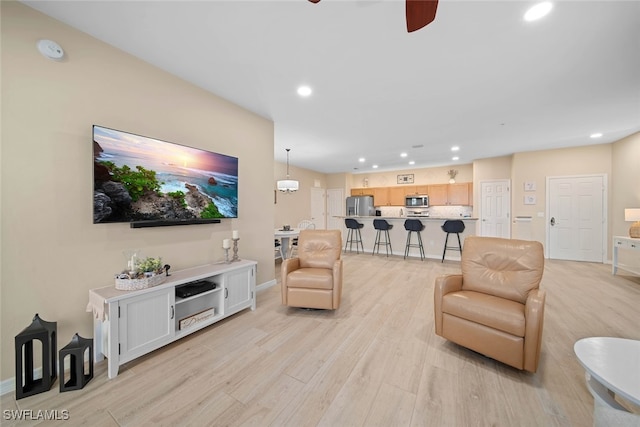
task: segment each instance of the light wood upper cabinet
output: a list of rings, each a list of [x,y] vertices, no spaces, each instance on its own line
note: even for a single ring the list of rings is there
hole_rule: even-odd
[[[449,184],[448,193],[448,205],[469,205],[469,187],[468,183],[456,183],[454,184]]]
[[[447,184],[429,185],[427,193],[429,196],[429,204],[432,206],[455,205],[470,206],[473,204],[472,183],[455,183],[453,184]]]
[[[473,206],[473,185],[470,181],[466,183],[442,184],[424,185],[407,185],[387,187],[351,188],[351,196],[373,195],[374,199],[374,206],[405,206],[405,196],[417,194],[422,195],[427,194],[429,197],[429,205],[434,206],[456,205],[469,206]]]
[[[373,189],[374,203],[375,206],[386,206],[390,205],[389,196],[389,187],[378,187],[376,188],[371,188],[372,191]]]
[[[415,188],[415,193],[413,194],[422,195],[428,194],[428,185],[416,185]]]
[[[427,194],[429,197],[429,206],[442,206],[448,204],[448,188],[449,184],[436,184],[434,185],[429,185],[427,188]]]
[[[407,193],[407,187],[401,186],[403,187],[389,187],[389,205],[394,206],[405,206],[405,199],[406,195],[412,193]]]
[[[352,188],[351,191],[351,196],[352,196],[373,195],[372,188]]]

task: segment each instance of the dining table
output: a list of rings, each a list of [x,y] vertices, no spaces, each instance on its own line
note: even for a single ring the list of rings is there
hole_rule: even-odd
[[[281,228],[276,228],[274,232],[275,239],[281,239],[281,244],[283,256],[283,259],[287,259],[289,257],[290,245],[290,239],[297,237],[300,233],[300,229],[296,228],[292,228],[288,230]]]

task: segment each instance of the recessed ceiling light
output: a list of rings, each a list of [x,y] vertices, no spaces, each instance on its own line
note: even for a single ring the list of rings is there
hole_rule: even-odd
[[[366,161],[366,159],[362,157],[357,160],[362,163]]]
[[[601,133],[594,133],[590,135],[590,138],[599,138],[603,136],[603,134]]]
[[[371,165],[373,166],[371,167],[375,169],[379,167],[378,166],[377,164],[373,164],[375,165]]]
[[[405,152],[403,152],[399,155],[404,158],[407,157],[407,153]]]
[[[411,160],[413,161],[409,161],[409,165],[414,165],[415,163],[415,161]]]
[[[304,85],[299,87],[298,86],[297,92],[300,96],[305,97],[307,97],[311,95],[312,94],[312,90],[311,87]]]
[[[543,2],[535,5],[528,9],[524,16],[524,20],[529,22],[537,20],[545,16],[550,12],[554,5],[550,2]]]
[[[459,151],[460,147],[459,149],[459,146],[452,146],[451,149],[451,151]]]
[[[459,157],[457,156],[455,156],[451,158],[453,159],[451,160],[455,161],[459,160]]]

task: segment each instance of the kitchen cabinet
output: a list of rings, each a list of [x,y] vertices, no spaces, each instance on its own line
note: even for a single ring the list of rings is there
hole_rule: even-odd
[[[413,186],[403,187],[407,189],[406,194],[407,195],[423,195],[428,194],[428,185],[417,185]]]
[[[427,193],[429,197],[429,206],[441,206],[448,205],[448,184],[437,184],[435,185],[429,185],[427,189]]]
[[[456,183],[452,184],[441,184],[429,185],[427,191],[430,206],[460,205],[465,206],[469,206],[473,205],[472,183]]]
[[[403,186],[399,186],[397,187],[389,187],[389,205],[394,206],[405,206],[405,201],[406,195],[411,193],[407,193],[407,187]]]
[[[372,189],[370,188],[352,188],[351,191],[351,196],[358,196],[369,195],[373,195]]]
[[[449,184],[448,193],[448,205],[472,205],[472,198],[471,183],[456,183],[452,184]]]
[[[374,198],[374,206],[386,206],[390,205],[389,194],[389,187],[378,187],[376,188],[371,188]]]

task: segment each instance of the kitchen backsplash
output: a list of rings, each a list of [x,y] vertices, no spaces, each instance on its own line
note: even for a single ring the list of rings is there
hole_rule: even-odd
[[[420,211],[425,212],[429,211],[429,216],[437,218],[440,217],[448,218],[463,217],[471,217],[473,213],[473,206],[433,206],[428,208],[419,208]],[[407,216],[407,208],[395,206],[383,206],[375,208],[381,211],[381,216],[394,217]],[[417,208],[408,208],[410,211]]]

